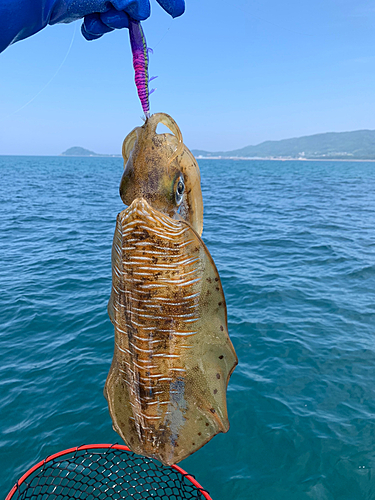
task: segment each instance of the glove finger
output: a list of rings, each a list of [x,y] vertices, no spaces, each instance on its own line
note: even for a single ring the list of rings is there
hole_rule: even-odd
[[[169,14],[174,18],[180,16],[184,13],[185,9],[185,1],[183,0],[157,0],[157,1],[162,8]]]
[[[81,32],[84,38],[89,41],[95,40],[101,37],[103,35],[93,35],[86,32],[84,25],[84,23],[82,23],[81,28]]]
[[[110,8],[107,12],[100,14],[100,18],[103,23],[108,27],[114,29],[120,29],[129,27],[129,18],[126,13],[122,11],[118,11],[114,8]]]
[[[101,20],[99,14],[95,13],[94,14],[90,14],[84,17],[84,21],[82,26],[81,31],[83,35],[87,40],[91,40],[96,39],[108,32],[113,31],[113,29],[105,25]]]
[[[132,18],[139,21],[147,19],[150,15],[150,5],[149,0],[112,0],[112,4],[115,9],[119,11],[124,11]]]

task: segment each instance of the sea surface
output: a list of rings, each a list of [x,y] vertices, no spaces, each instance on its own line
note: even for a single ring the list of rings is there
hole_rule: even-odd
[[[229,331],[240,361],[228,385],[228,407],[231,427],[228,433],[219,435],[191,457],[181,463],[210,493],[214,500],[375,500],[375,162],[263,161],[200,160],[205,211],[204,239],[220,271],[227,302]],[[113,354],[113,329],[106,312],[111,285],[111,246],[117,213],[124,208],[117,192],[122,170],[121,158],[0,157],[0,497],[5,497],[13,484],[28,468],[50,454],[82,444],[122,442],[112,428],[103,389]]]

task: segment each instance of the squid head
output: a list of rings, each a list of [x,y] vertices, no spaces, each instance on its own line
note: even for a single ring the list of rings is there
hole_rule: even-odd
[[[162,113],[157,113],[148,118],[143,126],[135,128],[124,140],[122,151],[124,162],[124,171],[120,186],[120,195],[125,205],[130,205],[136,198],[143,198],[154,208],[174,219],[183,220],[189,223],[198,234],[202,235],[203,225],[203,203],[200,182],[200,173],[198,165],[193,155],[183,143],[182,135],[177,124],[169,115]],[[158,123],[164,124],[173,133],[155,133]]]

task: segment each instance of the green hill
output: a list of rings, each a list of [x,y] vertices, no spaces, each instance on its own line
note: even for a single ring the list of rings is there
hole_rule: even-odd
[[[371,130],[358,130],[360,131],[334,133],[334,132],[275,141],[266,141],[254,146],[247,146],[243,148],[231,151],[222,152],[210,152],[202,150],[191,150],[195,156],[213,157],[217,156],[228,157],[279,158],[299,158],[322,159],[375,159],[375,131]]]
[[[61,155],[66,156],[101,156],[94,152],[81,147],[71,147],[61,154]]]

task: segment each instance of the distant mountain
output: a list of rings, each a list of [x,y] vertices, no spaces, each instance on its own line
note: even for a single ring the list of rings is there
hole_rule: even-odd
[[[101,156],[94,152],[81,147],[71,147],[61,154],[61,155],[66,156]]]
[[[375,130],[358,130],[360,131],[333,133],[333,132],[276,141],[267,141],[254,146],[247,146],[243,148],[231,151],[210,152],[202,150],[192,150],[193,156],[214,157],[241,157],[264,158],[288,158],[333,159],[375,159]]]

